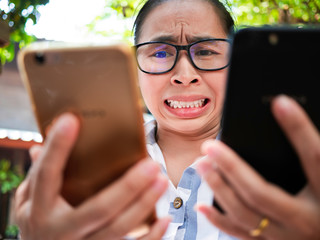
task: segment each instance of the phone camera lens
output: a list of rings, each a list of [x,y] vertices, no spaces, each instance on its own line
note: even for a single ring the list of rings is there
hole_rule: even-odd
[[[45,60],[45,58],[44,54],[39,52],[40,53],[36,53],[35,55],[35,59],[38,64],[44,64]]]
[[[269,43],[274,46],[276,46],[277,45],[279,40],[277,35],[273,33],[269,35]]]

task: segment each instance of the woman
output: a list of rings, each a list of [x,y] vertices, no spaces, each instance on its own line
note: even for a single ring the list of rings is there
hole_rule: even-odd
[[[70,114],[63,115],[54,126],[43,148],[36,147],[31,150],[33,165],[27,178],[19,188],[16,197],[16,216],[24,240],[51,239],[119,239],[140,224],[153,208],[155,203],[159,219],[143,239],[232,239],[236,238],[249,239],[320,239],[320,190],[317,184],[320,180],[319,174],[320,136],[303,111],[294,101],[284,96],[278,97],[273,103],[273,113],[299,154],[305,167],[309,182],[308,186],[296,196],[292,196],[265,181],[236,154],[229,148],[218,141],[214,141],[218,134],[226,80],[226,72],[228,49],[228,33],[233,24],[232,19],[221,3],[215,0],[149,0],[144,6],[137,17],[135,29],[135,38],[139,68],[139,83],[144,100],[156,120],[146,124],[147,146],[150,156],[154,161],[143,160],[115,183],[77,208],[71,208],[59,195],[64,164],[75,140],[79,129],[79,122]],[[213,193],[227,213],[222,214],[211,206],[213,198]],[[205,180],[205,182],[195,171],[196,167]],[[220,60],[215,64],[211,63],[212,58]],[[54,160],[56,165],[54,169],[49,164]],[[202,160],[196,161],[201,156],[205,156]]]

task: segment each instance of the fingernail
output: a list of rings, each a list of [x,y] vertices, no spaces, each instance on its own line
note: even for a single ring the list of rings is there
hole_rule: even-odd
[[[291,100],[285,95],[279,95],[276,99],[278,106],[285,110],[288,109],[291,104]]]
[[[60,133],[65,134],[72,128],[75,123],[76,125],[76,123],[73,116],[70,114],[66,113],[59,117],[57,121],[56,126],[57,129]]]
[[[165,216],[167,217],[163,217],[163,218],[159,220],[161,221],[160,224],[162,230],[165,231],[168,227],[168,226],[172,220],[172,217],[170,216]]]
[[[216,140],[212,139],[209,139],[211,140],[207,140],[204,142],[203,143],[201,146],[201,150],[202,154],[205,154],[203,155],[207,154],[208,148],[210,148],[214,142]]]
[[[158,164],[150,160],[146,160],[142,162],[141,161],[140,167],[139,165],[141,173],[145,175],[146,176],[153,176],[157,175],[159,171],[159,167]]]
[[[282,94],[282,95],[277,96],[273,104],[274,104],[275,116],[277,118],[287,116],[289,116],[292,111],[292,99],[291,99],[287,96]]]
[[[214,141],[210,147],[208,149],[207,153],[209,157],[213,159],[218,157],[220,155],[220,151],[219,146],[220,142],[217,140],[215,141]]]
[[[197,165],[197,170],[199,173],[199,174],[204,176],[210,169],[211,167],[212,169],[212,164],[211,164],[206,160],[201,160],[203,161],[199,161],[199,163]]]
[[[193,211],[198,211],[202,204],[200,203],[196,203],[193,208],[195,210]]]
[[[162,176],[160,175],[159,175],[154,183],[153,182],[152,188],[157,192],[162,192],[167,188],[168,180]]]
[[[199,203],[195,205],[194,206],[194,210],[197,212],[199,212],[206,216],[210,215],[209,214],[209,211],[207,206],[205,204]]]

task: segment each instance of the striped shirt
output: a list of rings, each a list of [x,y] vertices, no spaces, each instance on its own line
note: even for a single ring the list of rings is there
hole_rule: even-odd
[[[156,206],[157,215],[160,217],[171,215],[172,216],[172,220],[162,240],[237,240],[235,238],[225,234],[208,221],[205,216],[194,211],[194,205],[198,202],[204,203],[210,205],[213,201],[213,192],[207,184],[196,172],[195,168],[196,162],[195,162],[185,170],[177,187],[176,188],[170,180],[169,182],[169,186],[167,191],[159,200]],[[162,152],[155,139],[157,125],[155,120],[151,120],[145,124],[147,150],[151,158],[160,164],[163,174],[167,175],[166,166]],[[182,206],[174,208],[174,201],[177,197],[182,199]]]

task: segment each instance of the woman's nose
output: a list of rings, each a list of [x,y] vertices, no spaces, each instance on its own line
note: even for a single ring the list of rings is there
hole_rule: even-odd
[[[184,86],[199,84],[200,82],[200,77],[197,70],[193,65],[187,54],[188,53],[183,53],[181,52],[176,64],[176,66],[172,69],[173,73],[173,74],[171,78],[171,83],[175,85],[186,85]]]

